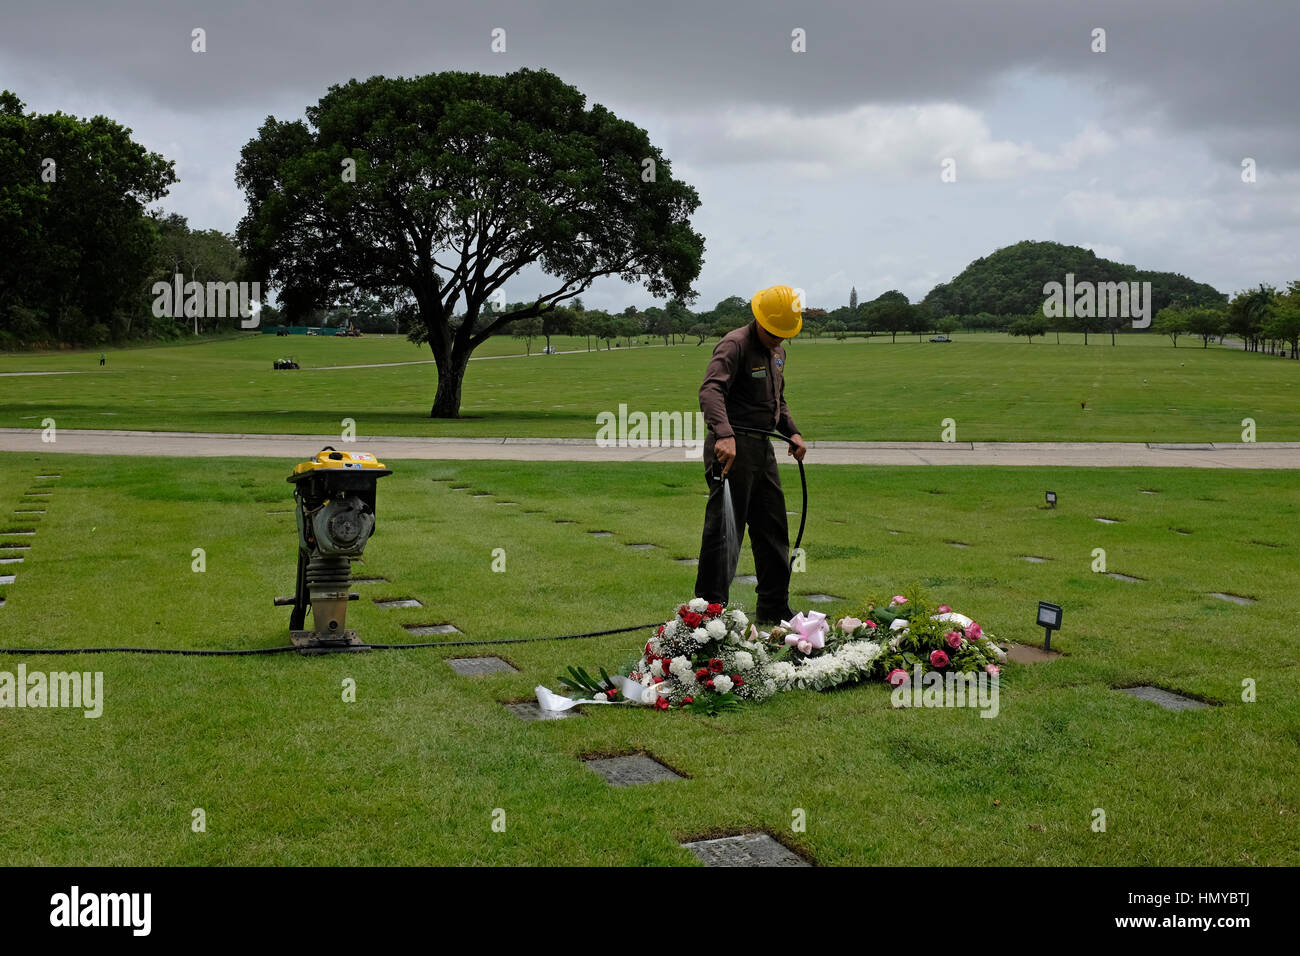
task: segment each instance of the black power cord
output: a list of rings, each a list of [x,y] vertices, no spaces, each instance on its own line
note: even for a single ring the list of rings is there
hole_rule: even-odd
[[[149,654],[191,656],[246,656],[276,654],[300,650],[294,645],[267,648],[196,650],[157,648],[117,647],[107,648],[0,648],[0,654],[21,655],[113,654]],[[478,641],[459,641],[386,644],[369,644],[363,646],[370,649],[383,650],[511,644],[578,639],[611,635],[649,629],[657,624],[645,624],[599,631],[534,638],[505,639]]]

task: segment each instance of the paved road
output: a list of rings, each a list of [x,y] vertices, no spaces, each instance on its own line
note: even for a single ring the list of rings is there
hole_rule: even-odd
[[[808,461],[815,464],[1060,466],[1067,467],[1177,467],[1284,469],[1300,469],[1300,442],[1173,444],[1143,443],[975,443],[835,442],[811,442]],[[265,435],[60,429],[55,443],[43,443],[41,429],[0,429],[0,451],[110,455],[152,455],[182,457],[244,456],[301,459],[327,445],[344,447],[337,435]],[[593,439],[373,437],[361,436],[349,447],[373,453],[384,459],[445,459],[602,462],[615,461],[644,461],[657,462],[695,460],[685,448],[637,448],[599,447]]]

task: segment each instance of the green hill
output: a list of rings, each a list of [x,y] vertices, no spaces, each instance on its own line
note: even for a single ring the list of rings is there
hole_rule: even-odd
[[[1151,281],[1153,313],[1170,304],[1203,305],[1223,305],[1227,297],[1209,285],[1197,282],[1177,273],[1151,271],[1101,258],[1086,248],[1051,242],[1022,241],[974,261],[950,282],[937,285],[923,300],[939,315],[966,315],[984,313],[995,315],[1024,315],[1039,312],[1044,301],[1043,285],[1049,281],[1064,282],[1067,273],[1073,273],[1076,282]]]

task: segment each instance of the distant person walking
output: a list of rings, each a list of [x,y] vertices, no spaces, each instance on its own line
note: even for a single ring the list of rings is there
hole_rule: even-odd
[[[106,364],[106,357],[104,353],[100,353],[99,358],[99,366],[103,368]]]
[[[761,622],[777,622],[794,616],[789,606],[789,542],[785,502],[772,441],[744,430],[777,431],[793,440],[788,452],[801,463],[807,450],[784,399],[784,341],[798,334],[802,326],[801,307],[789,286],[775,286],[756,293],[750,302],[754,320],[724,336],[715,348],[698,396],[708,430],[703,455],[709,491],[694,595],[712,602],[727,603],[732,571],[726,537],[724,477],[728,480],[736,530],[742,535],[747,525],[758,581],[756,619]]]

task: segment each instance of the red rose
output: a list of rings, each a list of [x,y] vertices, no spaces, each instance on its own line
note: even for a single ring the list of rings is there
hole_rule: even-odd
[[[709,660],[708,667],[709,671],[714,674],[718,674],[724,672],[724,664],[722,660],[717,658]]]
[[[661,710],[665,710],[669,708],[669,703],[667,698],[663,696],[659,696],[656,700],[654,705],[655,709]]]
[[[657,631],[657,635],[662,635],[665,628],[665,624],[659,624]],[[647,647],[649,646],[647,642]]]
[[[714,683],[712,679],[705,682],[705,686],[710,690],[714,690]]]
[[[693,697],[688,696],[682,699],[682,705],[687,705],[693,703]]]
[[[697,613],[688,610],[682,617],[683,621],[691,628],[698,628],[704,619]]]
[[[697,680],[706,680],[709,676],[709,669],[702,667],[697,670],[695,674]]]
[[[608,688],[605,692],[607,696],[611,699],[617,695],[618,691],[613,688]]]
[[[662,672],[666,677],[670,672],[670,662],[666,657],[661,663]]]
[[[661,676],[653,676],[653,683],[658,684],[663,682],[664,678]]]
[[[689,608],[687,604],[684,604],[679,607],[678,611],[678,615],[685,619],[686,614],[690,613]]]
[[[745,682],[739,675],[732,675],[732,681],[734,686],[737,687],[743,686]]]
[[[942,668],[948,666],[949,660],[948,655],[941,650],[935,650],[931,652],[929,659],[932,666],[936,668]]]
[[[644,653],[647,655],[651,655],[651,646],[650,642],[647,642],[644,649]]]
[[[723,609],[722,605],[718,603],[711,603],[707,606],[706,611],[709,615],[716,616],[722,613]]]

